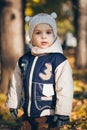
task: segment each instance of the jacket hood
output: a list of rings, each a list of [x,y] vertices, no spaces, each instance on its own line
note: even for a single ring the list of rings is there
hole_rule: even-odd
[[[42,49],[38,47],[34,46],[30,43],[29,46],[31,50],[32,53],[38,55],[46,53],[63,53],[62,47],[60,42],[58,38],[59,37],[57,37],[53,44],[51,44],[53,45],[47,48],[43,49]]]

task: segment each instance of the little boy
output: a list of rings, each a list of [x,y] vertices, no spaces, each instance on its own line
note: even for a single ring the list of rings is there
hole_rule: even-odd
[[[17,112],[20,107],[22,95],[22,91],[24,91],[24,102],[23,104],[24,116],[29,122],[29,128],[28,130],[58,130],[59,127],[65,124],[69,124],[69,119],[71,112],[72,108],[73,92],[73,86],[72,71],[69,63],[67,59],[63,54],[61,46],[57,36],[57,29],[55,19],[57,14],[53,13],[51,15],[43,13],[40,13],[30,18],[29,25],[29,36],[31,41],[29,43],[31,51],[30,51],[22,56],[18,61],[11,81],[10,88],[8,95],[8,98],[6,104],[10,109],[11,114],[16,117],[18,112]]]

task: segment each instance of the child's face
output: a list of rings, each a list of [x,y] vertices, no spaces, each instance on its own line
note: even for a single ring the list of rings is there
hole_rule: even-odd
[[[43,49],[50,47],[53,43],[54,41],[54,34],[52,29],[50,25],[46,24],[40,24],[36,26],[32,36],[32,39],[33,45]]]

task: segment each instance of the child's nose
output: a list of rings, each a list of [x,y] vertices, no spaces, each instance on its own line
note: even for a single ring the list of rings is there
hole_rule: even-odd
[[[46,34],[44,33],[42,33],[42,38],[46,38]]]

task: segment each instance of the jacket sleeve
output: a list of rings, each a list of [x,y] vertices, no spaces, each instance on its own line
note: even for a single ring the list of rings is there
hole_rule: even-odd
[[[61,115],[65,115],[70,116],[72,108],[73,94],[74,89],[73,85],[74,86],[73,84],[72,71],[69,63],[68,60],[66,60],[63,62],[56,68],[55,73],[56,90],[56,101],[55,114]]]
[[[19,108],[21,100],[22,92],[22,82],[21,75],[21,71],[18,65],[18,62],[17,64],[11,79],[10,86],[7,98],[6,105],[8,108]]]

